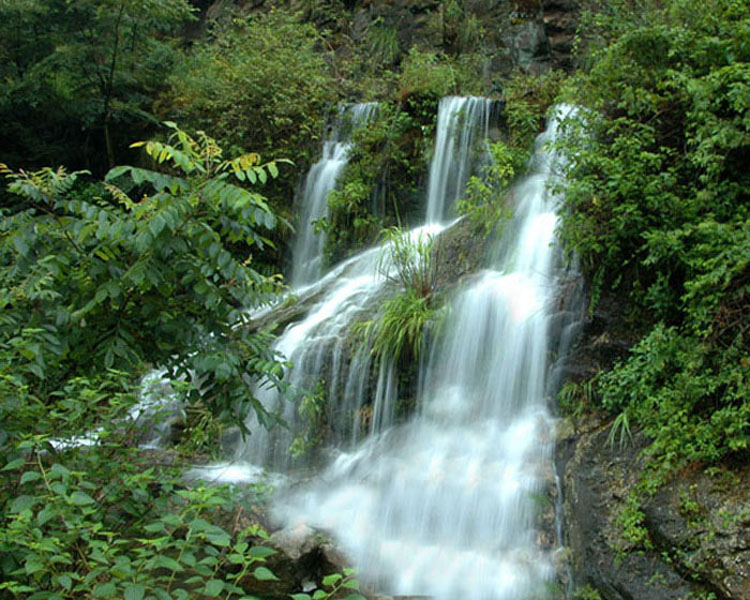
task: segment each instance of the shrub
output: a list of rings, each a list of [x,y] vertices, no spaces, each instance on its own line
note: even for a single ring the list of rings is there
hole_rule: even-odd
[[[44,401],[45,394],[58,389],[71,375],[89,376],[111,367],[139,375],[151,364],[165,367],[172,377],[193,381],[188,397],[210,408],[221,420],[243,423],[245,415],[255,407],[263,418],[265,412],[252,393],[254,383],[280,386],[283,369],[271,350],[269,335],[248,332],[245,308],[272,300],[280,288],[278,277],[265,277],[251,267],[250,256],[236,257],[235,250],[262,247],[267,243],[260,231],[272,229],[278,221],[262,196],[241,186],[243,181],[264,181],[277,173],[276,163],[260,164],[256,154],[225,161],[215,141],[201,132],[194,138],[170,123],[173,133],[169,143],[140,143],[157,164],[170,164],[174,174],[127,166],[111,170],[106,183],[84,193],[76,187],[81,173],[66,173],[63,169],[13,173],[1,164],[16,200],[4,211],[0,232],[0,345],[9,351],[5,366]],[[114,180],[147,192],[136,202],[114,185]],[[112,201],[98,194],[110,193]]]
[[[0,469],[0,595],[22,598],[78,598],[175,599],[214,597],[238,598],[245,596],[242,586],[245,578],[271,579],[276,577],[262,564],[274,551],[261,543],[266,534],[255,525],[240,531],[224,525],[234,522],[245,501],[227,486],[187,486],[177,465],[165,466],[136,446],[139,430],[131,415],[140,399],[123,374],[111,371],[97,377],[72,379],[51,400],[38,397],[16,377],[4,371],[0,383],[4,463]],[[68,437],[92,432],[96,431],[83,446],[65,445]]]

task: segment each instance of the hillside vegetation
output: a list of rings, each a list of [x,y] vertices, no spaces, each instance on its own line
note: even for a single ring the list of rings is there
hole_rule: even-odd
[[[271,303],[285,287],[282,274],[296,223],[294,191],[318,152],[326,121],[338,102],[379,101],[378,117],[355,134],[351,160],[319,226],[328,233],[327,257],[334,263],[420,212],[439,99],[450,94],[494,96],[504,107],[485,179],[474,178],[461,207],[477,236],[489,235],[506,214],[502,193],[517,176],[551,105],[561,100],[580,106],[561,145],[569,160],[560,234],[569,256],[581,266],[592,315],[601,299],[616,297],[622,316],[638,341],[624,360],[588,378],[566,383],[561,396],[568,415],[603,412],[612,423],[612,443],[627,444],[637,430],[646,436],[648,469],[632,496],[629,535],[638,539],[641,502],[687,465],[747,463],[750,452],[750,5],[744,0],[583,0],[579,3],[498,0],[373,3],[317,0],[212,3],[196,0],[4,0],[0,13],[0,348],[0,598],[250,598],[251,581],[274,581],[261,528],[236,526],[264,491],[186,485],[180,472],[184,461],[218,452],[223,427],[242,424],[253,410],[268,427],[282,426],[253,396],[256,384],[287,390],[283,358],[274,354],[270,333],[249,329],[246,310]],[[140,381],[156,367],[163,368],[171,390],[185,400],[172,454],[154,459],[137,446],[166,415],[135,421],[143,396]],[[437,312],[429,294],[388,305],[389,322],[365,324],[379,352],[419,356],[422,327]],[[548,42],[525,46],[529,31],[544,31],[542,12],[574,4],[580,11],[578,34],[566,60],[553,62]],[[357,586],[350,575],[331,578],[319,600]],[[93,433],[82,445],[63,441]],[[412,306],[415,319],[404,318],[404,306]]]

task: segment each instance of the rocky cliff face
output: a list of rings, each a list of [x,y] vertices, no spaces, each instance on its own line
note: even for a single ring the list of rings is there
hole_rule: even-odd
[[[580,9],[578,0],[525,0],[473,2],[461,2],[462,9],[474,15],[481,26],[481,35],[462,32],[453,19],[450,3],[433,0],[394,0],[387,2],[362,1],[353,3],[354,31],[365,30],[367,24],[376,20],[397,26],[399,43],[402,48],[408,48],[415,44],[456,54],[484,47],[491,58],[489,69],[495,74],[504,75],[519,67],[527,72],[541,73],[551,69],[571,70],[573,66],[572,49]]]
[[[583,430],[560,441],[559,450],[563,463],[564,518],[575,588],[594,590],[605,600],[676,600],[688,598],[712,598],[716,600],[747,600],[750,596],[750,465],[728,465],[708,471],[698,464],[684,470],[643,506],[643,521],[637,524],[623,522],[622,517],[628,498],[644,468],[641,452],[647,441],[637,434],[627,447],[609,444],[609,424],[592,419]],[[638,537],[644,541],[636,545],[622,535],[629,527],[639,527]]]
[[[709,468],[696,464],[682,470],[653,496],[644,501],[638,521],[624,520],[630,493],[635,487],[645,468],[643,452],[649,440],[635,431],[631,440],[621,445],[610,441],[611,422],[601,415],[590,414],[575,424],[564,421],[558,443],[558,473],[562,480],[564,533],[574,590],[583,598],[610,600],[681,600],[685,599],[750,600],[750,466],[746,462]],[[584,333],[570,360],[570,377],[586,376],[622,357],[637,335],[625,322],[616,300],[604,298],[594,316],[588,320]]]

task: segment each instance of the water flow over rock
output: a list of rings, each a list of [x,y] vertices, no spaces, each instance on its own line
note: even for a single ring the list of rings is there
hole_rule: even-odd
[[[325,215],[327,196],[344,166],[352,129],[367,122],[378,108],[374,103],[343,106],[320,162],[313,166],[308,176],[303,203],[305,229],[300,231],[297,244],[293,282],[299,294],[321,293],[321,298],[302,321],[289,327],[278,339],[275,348],[293,364],[287,378],[293,388],[314,391],[322,386],[325,393],[327,437],[341,447],[357,442],[363,428],[374,434],[392,425],[397,392],[395,368],[387,359],[373,366],[371,355],[352,345],[351,326],[357,321],[371,317],[384,293],[387,280],[377,270],[378,254],[389,251],[387,247],[365,251],[340,265],[320,280],[304,287],[319,269],[322,238],[312,233],[312,221]],[[435,154],[444,158],[432,165],[431,178],[439,183],[431,183],[432,194],[439,196],[448,213],[458,193],[455,189],[457,176],[465,183],[476,155],[472,150],[477,142],[483,143],[488,124],[491,102],[485,98],[448,98],[440,104]],[[268,432],[251,417],[248,427],[254,433],[236,453],[236,460],[285,471],[295,462],[289,454],[290,445],[303,434],[305,425],[298,416],[299,402],[290,402],[272,390],[259,390],[257,396],[268,410],[278,412],[290,427]],[[409,235],[436,234],[444,227],[437,221],[414,230]],[[361,409],[368,403],[368,427],[363,427]],[[440,185],[452,187],[450,193],[438,189]]]
[[[356,442],[362,429],[359,410],[368,402],[372,405],[371,433],[392,425],[394,399],[397,392],[393,367],[386,361],[374,366],[380,370],[374,389],[368,387],[373,367],[371,354],[354,344],[349,330],[355,322],[368,318],[377,310],[376,303],[384,296],[388,278],[378,268],[381,254],[389,251],[389,245],[365,251],[339,265],[318,282],[306,288],[302,293],[322,295],[303,320],[288,327],[275,343],[275,348],[293,364],[286,377],[293,389],[314,392],[322,385],[324,393],[326,424],[332,430],[327,432],[332,441],[344,446]],[[289,427],[265,430],[252,415],[248,427],[253,433],[237,452],[235,459],[287,472],[294,461],[289,451],[296,437],[303,434],[306,425],[299,417],[299,399],[295,402],[285,398],[275,390],[261,389],[256,394],[268,411],[279,413]],[[422,235],[434,235],[442,229],[440,225],[418,227],[408,234],[416,238]]]
[[[314,222],[326,217],[328,213],[327,199],[348,161],[348,155],[351,145],[351,137],[354,130],[367,124],[377,113],[377,103],[361,103],[340,106],[330,132],[324,143],[322,157],[310,169],[306,178],[300,204],[301,216],[298,233],[293,253],[292,273],[290,279],[293,288],[297,288],[315,282],[321,274],[323,250],[325,238],[322,232],[318,233],[314,231]]]
[[[495,270],[485,272],[456,299],[448,331],[439,350],[435,352],[425,378],[420,413],[411,422],[374,436],[353,452],[342,454],[320,478],[318,485],[291,493],[277,505],[278,515],[291,524],[302,520],[330,532],[359,568],[362,576],[380,589],[399,595],[428,595],[438,599],[511,600],[542,597],[554,571],[547,553],[536,544],[537,503],[534,499],[551,475],[551,420],[545,398],[549,322],[558,273],[554,241],[556,201],[545,184],[554,176],[555,155],[543,147],[556,133],[558,122],[555,118],[538,141],[533,174],[516,189],[516,214],[508,229],[513,232],[499,248]]]
[[[473,168],[481,164],[486,154],[486,147],[492,104],[490,99],[478,97],[446,97],[441,100],[439,106],[435,148],[430,167],[426,219],[427,223],[441,223],[454,215],[456,201],[461,197]]]

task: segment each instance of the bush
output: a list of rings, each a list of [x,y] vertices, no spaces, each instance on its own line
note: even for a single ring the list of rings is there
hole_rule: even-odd
[[[261,544],[266,534],[255,525],[239,531],[220,524],[236,522],[237,511],[243,510],[241,496],[226,486],[187,486],[178,468],[155,464],[154,457],[136,448],[138,429],[130,414],[139,399],[119,372],[110,372],[95,378],[70,380],[53,403],[33,396],[29,388],[7,373],[0,380],[4,402],[0,410],[4,431],[4,463],[0,471],[0,595],[21,598],[68,598],[183,599],[222,596],[226,598],[244,597],[243,581],[250,577],[262,580],[276,578],[262,563],[275,551]],[[65,436],[79,435],[96,426],[96,435],[84,447],[65,447]]]
[[[594,299],[601,293],[616,293],[628,299],[630,320],[648,332],[627,360],[599,379],[603,406],[632,427],[640,427],[651,439],[651,468],[658,474],[646,486],[651,488],[688,461],[716,462],[732,455],[746,457],[750,440],[750,401],[746,394],[750,381],[750,312],[750,175],[747,158],[750,154],[750,124],[746,118],[750,94],[750,6],[745,2],[712,0],[699,4],[687,0],[643,1],[635,3],[597,3],[582,24],[586,69],[570,81],[565,94],[592,110],[580,112],[581,128],[570,128],[571,136],[561,144],[570,158],[561,231],[569,251],[576,254],[590,282]]]
[[[438,275],[438,260],[433,254],[436,250],[432,236],[423,234],[413,237],[399,228],[395,227],[382,231],[383,238],[388,242],[382,252],[378,266],[380,273],[400,287],[398,294],[385,300],[377,316],[372,320],[360,323],[357,328],[363,335],[363,344],[376,356],[391,361],[416,362],[421,358],[425,331],[434,323],[438,313],[434,307],[433,296]]]
[[[171,114],[197,128],[209,128],[225,147],[240,151],[255,150],[270,158],[292,157],[304,163],[316,149],[314,142],[319,140],[327,111],[336,98],[336,84],[320,47],[322,40],[312,23],[299,23],[292,15],[280,9],[244,15],[238,12],[229,19],[211,23],[209,42],[198,43],[171,80],[172,91],[162,99],[162,104]]]
[[[251,392],[253,383],[281,386],[282,365],[273,354],[267,334],[248,332],[245,308],[272,300],[281,286],[277,277],[264,277],[252,268],[250,256],[235,257],[237,249],[262,248],[267,243],[260,231],[272,229],[278,221],[263,197],[242,187],[242,181],[264,181],[277,173],[276,163],[260,164],[257,154],[224,161],[214,140],[202,133],[193,138],[172,124],[171,143],[141,143],[157,164],[169,164],[179,175],[126,166],[110,170],[108,182],[83,191],[78,186],[81,173],[66,173],[63,169],[13,173],[1,164],[16,200],[3,211],[0,244],[0,345],[7,353],[3,367],[31,388],[42,401],[74,375],[89,376],[113,367],[139,376],[150,365],[164,366],[172,377],[195,382],[189,389],[189,398],[210,408],[221,419],[243,424],[245,415],[255,407],[262,418],[266,413]],[[136,202],[114,185],[114,180],[147,192]],[[108,191],[112,200],[102,197]]]

